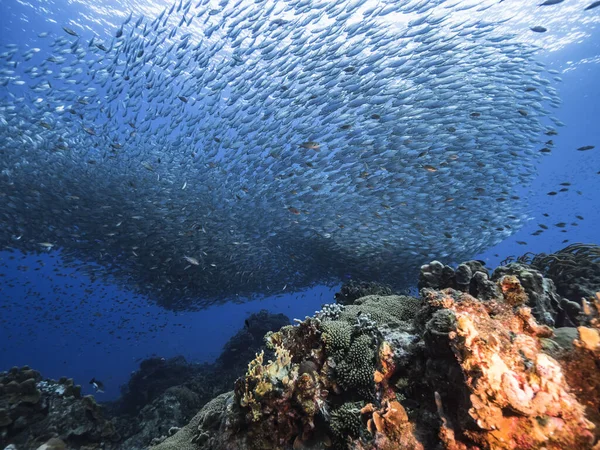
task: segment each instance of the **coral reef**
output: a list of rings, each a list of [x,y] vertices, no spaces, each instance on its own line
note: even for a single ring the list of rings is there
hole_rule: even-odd
[[[581,304],[581,299],[590,297],[600,290],[600,246],[593,244],[574,243],[552,254],[539,253],[531,259],[530,264],[542,273],[546,277],[551,279],[556,286],[558,294],[577,304]]]
[[[156,446],[153,450],[187,449],[234,450],[351,448],[363,450],[454,449],[598,449],[600,434],[600,323],[598,317],[600,294],[581,303],[578,327],[553,328],[563,304],[551,281],[526,264],[516,263],[500,268],[491,276],[479,262],[468,262],[455,271],[435,262],[424,268],[422,281],[435,286],[422,289],[420,297],[369,295],[340,306],[325,305],[315,316],[267,335],[267,344],[276,354],[268,361],[261,351],[249,365],[245,375],[236,381],[234,391],[221,398],[216,407],[200,413],[213,417],[207,426],[197,422]],[[547,312],[554,320],[542,320]]]
[[[31,408],[50,396],[68,396],[72,404],[87,409],[82,438],[74,445],[71,431],[41,432],[35,444],[49,450],[75,448],[85,440],[86,448],[137,449],[151,442],[153,450],[344,450],[414,450],[437,449],[460,450],[598,450],[600,446],[600,292],[579,302],[575,324],[565,310],[565,300],[557,294],[552,281],[523,261],[496,268],[491,276],[482,264],[472,260],[454,270],[435,261],[422,269],[420,297],[374,294],[355,299],[346,305],[326,305],[314,316],[265,334],[265,346],[259,349],[235,382],[232,391],[218,395],[189,420],[205,398],[198,393],[201,385],[222,386],[204,372],[177,386],[170,386],[132,417],[144,423],[138,434],[119,441],[114,427],[103,418],[92,399],[80,397],[77,387],[66,379],[59,383],[42,381],[38,373],[27,368],[11,370],[0,382],[0,426],[3,442],[21,444],[28,450],[32,443],[16,439],[14,424],[24,408]],[[61,425],[71,429],[81,410],[71,406]],[[40,411],[35,408],[23,426],[35,427]],[[244,329],[231,343],[229,354],[241,335],[251,332]]]
[[[383,296],[392,295],[393,291],[389,286],[380,283],[351,280],[342,285],[340,292],[335,294],[335,299],[338,304],[343,305],[350,305],[354,303],[354,301],[360,298],[371,295],[381,295]]]
[[[81,388],[67,378],[57,381],[43,380],[39,373],[26,367],[0,374],[0,449],[13,445],[15,450],[44,448],[48,450],[79,448],[93,449],[102,447],[107,450],[144,450],[154,441],[170,436],[190,422],[199,409],[216,396],[231,389],[236,378],[244,374],[247,365],[255,356],[256,352],[265,351],[270,354],[262,338],[268,331],[277,330],[290,321],[284,314],[271,314],[264,310],[249,317],[246,326],[228,341],[222,354],[214,364],[192,364],[181,357],[169,358],[150,358],[141,362],[139,370],[133,373],[129,382],[122,390],[122,396],[118,401],[97,405],[91,396],[81,398]]]
[[[496,283],[490,279],[490,275],[488,270],[482,261],[472,260],[461,264],[455,269],[438,261],[434,261],[421,267],[418,285],[419,289],[426,288],[440,289],[451,288],[470,293],[473,296],[482,300],[486,300],[497,298],[499,293]]]
[[[496,268],[491,275],[481,261],[468,261],[457,266],[456,270],[437,261],[422,266],[419,279],[419,289],[428,288],[439,289],[450,288],[465,292],[480,300],[491,300],[507,294],[502,290],[507,288],[507,276],[516,277],[523,289],[522,295],[526,295],[526,304],[531,307],[534,317],[541,323],[555,327],[572,326],[578,324],[578,317],[581,311],[579,304],[559,295],[552,279],[546,277],[532,264],[526,264],[526,258],[522,258],[519,262],[513,262]]]
[[[83,441],[89,450],[105,448],[120,439],[112,423],[105,418],[101,409],[92,396],[81,396],[81,387],[74,384],[72,379],[62,378],[58,381],[43,379],[37,371],[25,366],[20,368],[14,367],[7,372],[0,372],[0,449],[12,444],[17,450],[39,449],[37,448],[54,449],[78,448]]]

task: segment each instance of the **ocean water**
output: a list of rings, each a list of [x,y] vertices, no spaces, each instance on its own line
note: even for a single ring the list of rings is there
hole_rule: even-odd
[[[276,289],[256,280],[239,296],[225,286],[230,273],[222,269],[221,276],[211,289],[211,297],[221,284],[225,293],[219,301],[203,302],[199,296],[200,308],[173,308],[156,300],[157,286],[140,289],[141,268],[127,266],[128,260],[114,253],[107,258],[102,256],[103,246],[97,236],[92,236],[99,247],[87,246],[80,259],[59,243],[60,227],[66,225],[60,215],[73,213],[62,204],[44,204],[42,209],[50,215],[38,224],[26,207],[32,197],[11,193],[12,197],[0,196],[0,218],[3,229],[11,231],[7,240],[3,234],[0,262],[0,370],[27,364],[49,377],[70,376],[83,385],[85,393],[93,393],[87,381],[94,377],[103,381],[107,389],[98,400],[112,400],[119,396],[119,390],[142,359],[154,355],[166,358],[181,355],[194,362],[214,361],[227,340],[243,327],[245,318],[262,309],[286,314],[291,319],[310,315],[324,303],[332,302],[334,294],[345,279],[358,278],[358,274],[366,273],[376,282],[379,268],[362,254],[344,259],[337,255],[338,266],[322,278],[329,278],[326,284],[308,269],[294,268]],[[521,197],[523,218],[514,230],[494,231],[497,236],[473,247],[459,244],[482,232],[466,216],[451,213],[448,220],[452,227],[455,242],[446,244],[443,239],[415,241],[414,247],[426,246],[428,250],[410,262],[417,269],[420,261],[439,259],[450,262],[468,258],[484,260],[492,268],[508,257],[525,253],[554,252],[573,242],[600,243],[600,12],[600,7],[583,11],[588,2],[568,0],[553,6],[522,5],[520,1],[506,0],[501,2],[490,2],[490,9],[479,13],[481,23],[488,21],[495,34],[514,34],[511,39],[534,50],[532,58],[554,72],[540,74],[557,93],[561,102],[549,113],[565,126],[555,126],[545,117],[540,118],[545,127],[533,133],[539,141],[529,144],[536,154],[530,161],[535,171],[523,186],[517,181],[511,188],[511,194]],[[50,91],[34,92],[30,86],[47,79],[56,85],[93,76],[95,67],[85,62],[101,57],[102,51],[89,42],[93,38],[109,47],[131,11],[132,19],[124,28],[124,43],[132,40],[127,34],[139,18],[144,16],[136,32],[141,32],[143,26],[152,23],[168,5],[164,2],[66,1],[7,1],[0,3],[0,52],[11,52],[15,43],[19,49],[12,56],[1,59],[4,83],[0,88],[3,116],[8,119],[6,107],[20,109],[24,103],[33,104],[41,97],[39,112],[49,97],[55,94]],[[195,19],[193,25],[183,26],[170,22],[168,27],[180,27],[176,41],[187,32],[191,41],[204,34],[212,22],[203,23],[204,18],[212,14],[219,19],[223,10],[235,3],[234,11],[254,2],[215,2],[196,8],[196,1],[189,7],[191,12],[205,9],[205,14]],[[32,131],[42,136],[49,131],[53,134],[23,153],[21,157],[35,159],[54,145],[60,124],[70,117],[53,106],[47,109],[51,131],[43,127]],[[74,62],[61,80],[53,81],[60,73],[61,67],[41,62],[51,54],[58,56],[57,49],[68,49],[76,40],[89,54]],[[89,128],[97,135],[103,121],[97,115],[91,118],[81,115],[82,126],[75,132],[66,125],[72,148],[89,145],[90,133],[82,128]],[[513,160],[495,160],[492,155],[486,155],[488,165],[480,170],[491,178],[518,171],[525,158],[517,155]],[[442,17],[469,2],[431,2],[438,4],[425,12],[412,11],[407,21],[425,17]],[[167,135],[172,140],[189,129],[153,128],[142,132],[144,120],[141,116],[137,138],[152,142],[151,135]],[[307,246],[297,243],[293,234],[288,237],[281,236],[278,246],[286,243],[304,252],[297,256],[317,261],[310,248],[321,244],[306,237]],[[196,208],[196,196],[182,197],[181,192],[191,192],[186,180],[177,179],[177,207]],[[478,214],[494,216],[497,192],[484,192],[480,211],[474,213],[473,220],[479,220]],[[499,114],[488,122],[504,132],[517,128],[515,118]],[[101,92],[93,106],[104,115],[113,105],[117,112],[122,99],[107,99]],[[261,262],[274,273],[282,261],[273,247],[273,253],[261,249]],[[14,145],[6,141],[9,133],[3,128],[0,157],[13,164]],[[75,83],[64,87],[74,92],[71,103],[64,100],[65,106],[91,94],[83,91],[91,85]],[[32,169],[29,180],[31,188],[42,191],[53,189]],[[284,2],[300,9],[298,16],[311,14],[311,5],[319,12],[318,2],[308,2],[296,2]],[[428,198],[419,199],[419,221],[434,229],[437,223],[427,223]],[[490,95],[502,88],[503,66],[493,67],[497,77],[490,81]],[[53,73],[44,75],[32,82],[28,67],[52,67]],[[169,108],[179,108],[183,102],[188,106],[192,99],[177,99],[178,92],[173,92],[169,101],[161,100]],[[254,205],[247,213],[258,222],[271,223],[263,210]],[[360,213],[360,191],[342,192]],[[462,181],[468,181],[478,168],[460,168]],[[222,217],[228,218],[229,204],[219,197],[209,200],[222,203]],[[378,258],[377,251],[387,254],[396,251],[393,245],[368,254],[368,258]],[[32,132],[31,125],[25,120],[14,124],[27,134]],[[324,263],[313,270],[326,272],[332,263],[323,255]],[[551,152],[537,156],[547,140],[552,140]],[[178,249],[180,259],[186,256],[198,259],[203,253],[188,254]],[[208,45],[218,41],[227,31],[224,27],[213,41],[206,37]],[[156,247],[168,244],[148,238],[147,245]],[[318,52],[319,41],[310,43],[307,52]],[[266,107],[264,101],[256,101],[252,105],[257,107],[256,114]],[[161,150],[141,148],[155,159]],[[198,61],[187,61],[186,68],[192,74]],[[361,8],[379,6],[380,2],[365,1]],[[174,9],[186,10],[187,2],[177,2]],[[312,122],[313,129],[323,129],[329,124]],[[536,26],[544,26],[548,31],[540,33],[530,30]],[[539,223],[549,227],[538,235],[531,235],[540,228]],[[60,38],[69,40],[67,44],[49,45]],[[45,170],[56,171],[60,166],[48,163]],[[382,2],[381,5],[408,4],[417,2]],[[20,247],[20,239],[32,241],[31,246]],[[26,235],[41,231],[51,233],[40,237]],[[31,60],[27,61],[26,51],[36,48]],[[349,230],[347,238],[351,248],[356,247]],[[517,56],[514,63],[534,64]],[[166,53],[173,58],[169,71],[176,65],[175,53]],[[161,125],[174,117],[168,115],[158,120]],[[543,135],[549,128],[556,129],[557,135]],[[192,259],[187,270],[194,270],[198,261]],[[110,163],[99,157],[95,167]],[[45,236],[56,236],[49,246],[39,246],[51,239]],[[403,229],[394,229],[393,237],[400,237]],[[201,108],[202,98],[198,98],[192,107]],[[258,93],[268,88],[266,84],[254,88]],[[11,232],[17,228],[25,230],[22,236]],[[375,94],[369,93],[365,97],[375,103]],[[314,217],[300,215],[307,222],[318,219]],[[111,135],[99,145],[108,147]],[[307,106],[298,105],[313,119]],[[464,50],[463,59],[476,50]],[[395,274],[386,269],[386,281]],[[157,34],[148,26],[150,39]],[[24,86],[14,82],[21,79],[28,81]],[[451,64],[441,59],[435,66]],[[460,75],[461,63],[453,63]],[[306,141],[320,139],[307,134]],[[266,186],[264,196],[273,195]],[[305,27],[319,27],[317,21]],[[86,69],[74,75],[72,69]],[[11,207],[10,202],[18,202],[18,208]],[[127,272],[126,276],[119,278],[119,271]],[[294,273],[303,281],[295,283]],[[505,145],[497,151],[509,152]],[[576,150],[587,146],[595,146],[588,150]],[[210,128],[197,133],[210,134]],[[167,270],[166,264],[154,270]],[[374,55],[378,50],[372,47],[369,52]],[[123,115],[122,128],[128,126]],[[132,177],[140,176],[136,167]],[[187,13],[187,21],[195,14]],[[415,176],[415,185],[422,182]],[[47,231],[53,222],[56,228]],[[301,28],[300,21],[292,25]],[[257,206],[262,194],[257,194]],[[229,219],[239,221],[239,215]],[[135,238],[130,227],[131,241]],[[63,27],[78,35],[69,34]],[[260,178],[264,184],[270,179]],[[126,135],[121,129],[118,136]],[[154,61],[144,61],[150,66]],[[326,59],[327,46],[323,50]]]

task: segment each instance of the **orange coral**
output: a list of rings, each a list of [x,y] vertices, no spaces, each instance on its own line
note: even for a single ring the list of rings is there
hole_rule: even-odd
[[[536,323],[532,316],[529,308],[521,307],[514,311],[509,303],[481,302],[467,294],[458,294],[458,300],[449,301],[453,292],[431,293],[431,304],[444,306],[453,312],[456,318],[454,330],[449,333],[450,346],[457,358],[465,380],[465,386],[456,389],[465,389],[471,404],[468,413],[480,428],[473,430],[463,429],[462,434],[483,448],[506,449],[537,449],[592,448],[594,424],[586,418],[583,406],[569,390],[561,367],[557,361],[540,351],[539,337],[553,335],[551,330]],[[445,419],[445,431],[448,436],[446,443],[448,448],[461,448],[460,443],[455,442],[452,430]]]
[[[376,409],[373,404],[368,404],[361,410],[361,414],[371,416],[368,420],[367,425],[368,429],[375,436],[373,448],[379,450],[423,450],[423,445],[419,443],[414,435],[414,425],[410,422],[404,407],[396,400],[386,400],[380,409]]]
[[[518,306],[526,304],[528,300],[528,296],[517,277],[513,275],[505,275],[498,281],[498,285],[500,288],[503,294],[505,302],[512,306]]]
[[[566,381],[577,398],[585,407],[586,417],[596,425],[595,437],[598,442],[597,446],[600,448],[600,369],[600,323],[598,319],[600,311],[600,293],[596,293],[596,298],[590,298],[590,302],[584,301],[584,311],[591,327],[578,327],[578,339],[573,340],[573,348],[563,353],[559,361],[564,371]]]
[[[394,352],[391,346],[387,342],[383,342],[379,348],[378,358],[380,367],[374,373],[374,380],[378,387],[382,400],[395,398],[395,392],[389,385],[389,379],[394,374],[396,367],[394,360]]]

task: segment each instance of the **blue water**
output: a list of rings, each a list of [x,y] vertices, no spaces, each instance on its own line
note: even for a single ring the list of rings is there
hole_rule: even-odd
[[[245,318],[263,308],[275,313],[282,312],[292,319],[311,314],[324,303],[331,302],[338,287],[319,286],[304,292],[289,293],[250,302],[239,299],[198,312],[178,313],[164,310],[125,289],[96,280],[61,264],[59,252],[37,255],[24,255],[2,251],[0,259],[0,371],[15,365],[29,365],[48,377],[70,376],[84,386],[84,393],[93,392],[87,382],[93,377],[103,380],[107,390],[99,400],[114,399],[142,358],[154,355],[165,357],[184,355],[188,360],[197,362],[212,361],[218,356],[225,342],[243,326]],[[563,103],[553,114],[566,124],[556,136],[547,137],[555,142],[554,151],[540,160],[538,177],[531,187],[531,221],[527,226],[500,244],[473,258],[485,260],[491,268],[510,255],[518,256],[526,252],[554,252],[573,242],[600,243],[600,31],[592,23],[589,36],[557,51],[543,51],[540,57],[548,66],[561,72],[563,82],[557,85]],[[51,13],[47,16],[63,22],[48,23],[44,14],[23,2],[3,0],[0,6],[0,43],[24,43],[41,31],[59,31],[61,26],[88,9],[79,4],[62,0],[42,3]],[[570,191],[549,197],[546,192],[558,190],[560,182],[571,182]],[[551,228],[539,236],[530,236],[543,222]],[[596,149],[580,153],[575,149],[585,145],[596,145]],[[566,233],[551,225],[558,222],[567,222]],[[89,27],[103,29],[103,23],[89,23]],[[583,216],[584,220],[575,219],[576,214]]]

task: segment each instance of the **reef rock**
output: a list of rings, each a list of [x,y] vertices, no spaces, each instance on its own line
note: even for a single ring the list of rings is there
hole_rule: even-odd
[[[455,269],[438,261],[434,261],[421,267],[418,285],[419,289],[426,288],[440,289],[451,288],[466,292],[482,300],[487,300],[499,297],[499,292],[496,283],[490,279],[489,272],[482,261],[472,260],[461,264]]]
[[[105,418],[101,409],[92,396],[81,396],[81,387],[74,384],[72,379],[62,378],[58,381],[42,379],[41,374],[25,366],[20,368],[14,367],[7,372],[0,372],[0,449],[12,445],[19,450],[34,450],[40,448],[55,450],[69,448],[79,448],[84,442],[88,450],[105,448],[120,439],[112,423]]]
[[[125,450],[145,449],[155,438],[169,436],[189,422],[200,408],[216,396],[231,389],[235,380],[244,374],[247,364],[255,357],[258,352],[267,350],[263,338],[267,332],[276,330],[289,323],[289,318],[282,314],[273,314],[263,310],[249,316],[244,327],[233,336],[225,345],[222,353],[214,364],[201,364],[189,363],[182,356],[168,359],[160,358],[152,358],[142,361],[140,369],[133,374],[128,384],[123,390],[124,395],[116,402],[109,404],[109,411],[115,418],[115,424],[123,439],[119,447]]]
[[[393,293],[392,288],[382,283],[360,281],[350,280],[342,285],[340,292],[335,294],[335,299],[338,304],[343,305],[349,305],[353,304],[355,300],[370,295],[390,295]]]
[[[546,277],[552,279],[559,295],[580,306],[582,298],[590,298],[600,290],[600,246],[593,244],[574,243],[552,254],[541,253],[532,258],[530,264],[538,270]]]
[[[529,269],[516,266],[501,269],[491,278],[481,265],[466,264],[452,273],[435,263],[423,272],[438,288],[422,288],[420,297],[369,295],[355,300],[349,305],[326,306],[315,316],[267,335],[266,339],[275,356],[267,360],[263,351],[249,364],[245,375],[236,381],[234,391],[215,398],[188,425],[156,446],[152,450],[223,450],[310,449],[411,450],[426,449],[515,450],[597,449],[600,436],[600,324],[598,318],[600,295],[582,303],[581,326],[555,329],[537,321],[531,305],[553,306],[552,285]],[[476,298],[470,293],[474,287],[487,287],[478,291],[484,299]],[[438,289],[449,282],[455,288]]]

